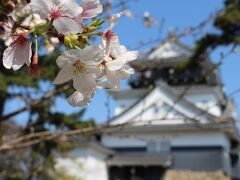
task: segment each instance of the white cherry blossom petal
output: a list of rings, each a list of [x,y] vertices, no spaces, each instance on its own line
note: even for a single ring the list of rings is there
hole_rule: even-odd
[[[77,91],[73,93],[68,99],[69,104],[75,107],[79,105],[78,104],[82,102],[84,99],[84,95]]]
[[[68,35],[72,34],[76,34],[80,32],[81,32],[81,28],[79,24],[77,24],[77,22],[70,18],[66,17],[61,17],[57,18],[57,19],[53,21],[53,24],[59,34]]]
[[[102,49],[99,47],[95,45],[91,45],[89,46],[88,46],[81,51],[80,50],[80,54],[79,56],[81,61],[87,65],[98,65],[102,62],[104,57],[104,53]]]
[[[73,77],[73,69],[69,67],[64,67],[66,68],[61,69],[57,76],[53,82],[53,84],[62,84],[72,79]]]
[[[50,8],[54,6],[54,2],[53,4],[52,0],[31,0],[30,4],[29,4],[33,12],[37,13],[38,14],[44,19],[48,18],[49,16],[50,11],[49,7]]]
[[[17,70],[20,69],[25,63],[28,67],[31,63],[31,59],[32,53],[31,47],[32,43],[31,41],[26,39],[23,43],[22,41],[21,44],[17,44],[17,43],[11,45],[4,51],[3,56],[3,65],[8,69],[14,68],[13,69],[13,70]]]
[[[89,73],[86,74],[76,75],[73,76],[73,85],[76,90],[84,94],[88,93],[89,92],[93,92],[96,87],[96,83],[93,75]]]
[[[97,88],[100,89],[111,89],[115,87],[111,86],[113,85],[108,82],[104,81],[105,82],[99,81],[101,82],[97,82]]]
[[[88,96],[84,95],[81,93],[77,91],[75,92],[68,98],[68,102],[71,106],[75,107],[79,107],[87,105],[91,102],[91,96]]]
[[[119,88],[119,80],[117,78],[117,71],[112,71],[106,70],[106,76],[107,80],[110,84],[111,88]]]
[[[15,56],[16,56],[14,63],[14,64],[18,65],[23,64],[27,64],[25,65],[30,66],[31,62],[32,52],[31,45],[32,47],[32,42],[30,40],[26,40],[25,42],[20,45],[19,44],[16,48],[16,52]]]
[[[123,14],[122,12],[115,14],[111,17],[109,26],[106,31],[109,31],[113,29],[119,19]]]
[[[134,74],[134,69],[127,66],[126,67],[122,69],[117,72],[117,76],[119,80],[127,80],[132,76],[130,75]]]
[[[63,66],[68,64],[72,64],[71,65],[76,63],[79,59],[79,51],[74,49],[72,49],[64,52],[63,52],[61,56],[62,56],[62,59],[58,60],[60,61],[56,63],[60,64],[59,65],[60,68],[62,64]]]
[[[57,58],[56,62],[58,66],[58,67],[63,68],[66,66],[72,65],[71,64],[68,57],[64,56],[65,55],[61,55]]]
[[[82,18],[91,18],[95,17],[103,11],[103,7],[99,1],[100,0],[82,0],[80,6],[82,7],[83,11],[81,15]]]
[[[98,75],[101,74],[101,69],[99,67],[95,66],[85,66],[87,72],[90,73]]]
[[[123,58],[118,58],[118,59],[110,61],[109,60],[106,64],[108,70],[113,71],[120,70],[122,67],[123,69],[123,67],[125,63]]]
[[[118,58],[122,53],[122,51],[120,43],[118,37],[117,36],[113,38],[112,38],[108,46],[110,47],[106,47],[106,51],[109,51],[108,54],[115,58]]]
[[[138,57],[138,52],[136,51],[128,51],[124,53],[123,52],[122,57],[125,58],[126,63],[127,62],[136,60]]]
[[[127,48],[125,46],[121,45],[120,47],[121,51],[121,53],[123,53],[127,52]]]
[[[5,50],[3,54],[3,64],[5,68],[10,69],[12,68],[14,55],[13,50],[14,52],[14,47],[11,46],[6,49]]]
[[[76,2],[77,1],[69,0],[62,0],[63,2],[62,1],[62,6],[66,7],[65,8],[65,12],[64,10],[65,15],[67,15],[69,17],[73,18],[82,13],[83,11],[82,7],[79,6]]]

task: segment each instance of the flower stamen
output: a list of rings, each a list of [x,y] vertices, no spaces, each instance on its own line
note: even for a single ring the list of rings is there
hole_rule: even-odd
[[[81,74],[86,73],[87,70],[86,69],[84,63],[82,63],[79,59],[74,65],[74,74],[78,75]]]
[[[50,15],[53,20],[57,19],[58,18],[63,16],[63,10],[64,12],[63,8],[55,6],[54,6],[50,8]]]
[[[14,39],[12,43],[11,42],[11,46],[18,45],[20,46],[24,44],[27,40],[25,36],[26,35],[22,33],[22,34],[13,35],[14,37]]]

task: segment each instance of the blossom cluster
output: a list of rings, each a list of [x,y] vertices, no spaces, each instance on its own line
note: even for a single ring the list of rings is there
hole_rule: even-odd
[[[52,84],[57,85],[72,81],[75,92],[68,98],[68,102],[75,107],[85,105],[91,102],[91,100],[97,88],[106,89],[119,87],[119,80],[127,79],[135,72],[128,64],[129,62],[137,59],[138,51],[128,51],[126,47],[120,44],[119,38],[113,29],[117,22],[123,13],[116,14],[111,17],[107,28],[103,31],[99,32],[104,21],[103,19],[97,17],[103,12],[103,7],[99,0],[81,0],[80,5],[74,0],[34,0],[23,2],[16,5],[10,0],[2,0],[4,5],[1,13],[5,11],[3,20],[0,19],[0,36],[6,40],[8,46],[3,55],[3,66],[8,69],[18,70],[24,65],[28,66],[30,74],[39,75],[38,54],[39,49],[38,44],[39,38],[45,37],[45,45],[48,51],[54,50],[54,43],[60,43],[66,47],[64,52],[56,59],[56,63],[60,70]],[[91,43],[87,40],[93,36],[100,36],[100,42],[89,44]],[[24,15],[26,16],[20,23],[16,20]],[[32,50],[32,43],[34,46],[34,50]]]

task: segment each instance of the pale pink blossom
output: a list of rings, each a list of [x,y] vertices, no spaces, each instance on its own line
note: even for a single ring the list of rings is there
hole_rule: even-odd
[[[20,69],[25,63],[28,66],[30,66],[31,62],[32,51],[31,47],[32,43],[29,39],[28,40],[25,33],[21,33],[21,34],[14,35],[12,38],[12,42],[8,48],[4,51],[3,56],[3,64],[5,68],[10,69],[16,70]]]
[[[119,13],[112,16],[108,27],[104,32],[103,34],[103,38],[100,44],[100,47],[104,50],[105,56],[104,61],[105,67],[105,74],[103,74],[101,78],[105,79],[106,81],[102,83],[99,80],[98,85],[99,87],[112,88],[118,88],[119,86],[119,81],[124,79],[124,80],[129,78],[134,72],[134,70],[128,66],[129,62],[137,59],[138,55],[138,51],[128,51],[125,47],[120,44],[119,39],[116,33],[112,32],[112,30],[123,13]]]
[[[101,43],[101,45],[102,43],[104,47],[105,45],[105,54],[109,55],[110,51],[113,51],[113,49],[119,51],[120,51],[120,46],[119,39],[116,33],[115,34],[112,30],[121,16],[122,16],[122,13],[119,13],[114,15],[110,18],[110,22],[108,28],[104,30],[103,35],[103,39]]]
[[[119,45],[119,47],[118,48],[114,48],[112,47],[107,55],[105,55],[104,61],[105,67],[105,71],[104,69],[105,74],[102,74],[102,75],[101,79],[105,79],[105,81],[101,82],[100,80],[98,83],[98,87],[101,88],[119,88],[119,81],[121,80],[125,80],[129,79],[134,72],[134,70],[128,66],[128,63],[137,59],[138,55],[138,51],[128,51],[125,46]],[[101,44],[100,48],[105,49],[106,44]]]
[[[81,14],[83,10],[82,9],[74,0],[31,0],[30,6],[33,12],[38,14],[44,19],[49,19],[53,22],[53,26],[55,27],[59,34],[69,35],[70,34],[76,34],[82,31],[81,25],[77,22],[74,18]]]
[[[112,49],[112,51],[110,51],[110,57],[113,59],[106,62],[106,66],[110,71],[114,71],[119,70],[125,66],[128,63],[137,59],[138,55],[138,51],[128,51],[125,46],[121,45],[120,44],[120,49],[114,50],[116,49]]]
[[[80,4],[80,6],[81,6],[83,10],[81,14],[81,16],[83,19],[88,18],[93,18],[100,14],[103,10],[103,7],[99,0],[82,0]]]
[[[10,36],[12,32],[12,30],[14,23],[12,19],[13,18],[11,18],[7,16],[6,15],[6,19],[2,20],[4,21],[0,23],[0,25],[2,29],[3,32],[1,33],[0,37],[5,41],[5,45],[8,46],[10,45],[11,41]]]
[[[119,81],[129,79],[130,77],[134,72],[134,70],[128,66],[128,63],[137,59],[138,55],[138,52],[136,51],[127,51],[127,49],[123,46],[119,46],[121,47],[119,52],[115,51],[110,52],[110,59],[107,59],[106,64],[105,62],[106,74],[106,80],[110,83],[110,87],[115,88],[119,88]]]
[[[53,83],[56,84],[61,84],[66,82],[70,80],[73,80],[73,85],[75,89],[79,92],[83,94],[89,94],[93,93],[96,88],[96,80],[95,82],[96,76],[100,73],[100,69],[99,66],[101,63],[103,59],[104,55],[101,49],[94,45],[92,45],[87,47],[80,51],[78,50],[70,50],[66,52],[65,52],[60,56],[59,56],[57,60],[57,64],[61,69]]]

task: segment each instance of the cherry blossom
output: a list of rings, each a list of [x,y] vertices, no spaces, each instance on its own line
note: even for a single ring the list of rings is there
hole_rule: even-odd
[[[57,61],[57,65],[61,68],[61,70],[57,76],[53,83],[56,84],[61,84],[73,79],[73,85],[75,89],[79,92],[83,94],[89,94],[93,93],[96,88],[96,83],[95,78],[100,72],[99,64],[100,65],[103,59],[104,55],[102,50],[98,47],[94,45],[92,45],[87,47],[80,51],[78,50],[73,49],[63,53],[62,55],[58,57]]]
[[[109,55],[110,55],[111,59],[108,59],[106,63],[107,70],[108,69],[112,71],[118,70],[122,68],[129,62],[137,59],[138,55],[138,52],[136,51],[128,51],[125,46],[122,46],[121,44],[120,49],[116,49],[118,50],[112,48]]]
[[[101,43],[105,46],[105,53],[109,55],[110,51],[116,50],[118,51],[120,50],[120,46],[119,39],[117,35],[112,30],[121,16],[122,16],[123,13],[118,13],[116,14],[111,17],[109,25],[107,29],[105,31],[104,29],[103,35],[103,39]]]
[[[54,27],[55,27],[59,34],[69,35],[70,34],[76,34],[80,32],[81,32],[81,27],[80,25],[74,18],[81,14],[83,10],[82,9],[75,1],[71,0],[32,0],[30,4],[30,6],[33,12],[39,14],[43,19],[47,19],[50,17]]]
[[[128,66],[126,65],[131,61],[136,60],[138,56],[138,52],[136,51],[128,51],[124,46],[120,44],[118,36],[113,32],[112,31],[112,30],[123,13],[119,13],[112,16],[108,27],[104,32],[102,42],[101,40],[100,47],[103,49],[105,53],[105,59],[104,57],[105,63],[105,79],[106,77],[108,83],[103,83],[102,85],[109,88],[118,88],[119,86],[119,81],[123,79],[128,79],[134,72],[134,70]],[[101,83],[98,84],[101,86]]]
[[[130,67],[127,65],[126,65],[121,68],[117,70],[113,71],[112,71],[108,69],[106,71],[106,78],[108,83],[104,85],[106,86],[104,87],[111,88],[118,88],[120,87],[119,82],[120,84],[120,80],[127,80],[132,76],[130,75],[134,74],[134,69]],[[100,84],[99,84],[100,86],[102,85]]]
[[[91,19],[96,17],[103,11],[103,7],[99,0],[82,0],[79,5],[75,0],[31,0],[30,4],[25,3],[15,6],[15,10],[11,14],[6,16],[7,21],[0,21],[0,33],[5,36],[5,43],[9,47],[4,51],[3,58],[3,65],[8,69],[19,70],[25,63],[29,68],[29,74],[40,76],[40,68],[38,63],[40,59],[38,54],[40,45],[44,45],[48,53],[52,51],[57,47],[64,50],[61,45],[63,45],[68,49],[57,58],[56,62],[60,70],[53,83],[57,85],[72,81],[75,92],[68,98],[69,104],[74,107],[86,105],[90,103],[92,98],[95,93],[97,88],[119,88],[119,80],[128,79],[135,71],[129,66],[129,62],[137,59],[138,51],[128,51],[127,48],[120,44],[119,38],[116,33],[112,31],[118,20],[123,14],[127,14],[126,12],[116,14],[111,17],[108,27],[102,32],[97,31],[101,29],[104,19]],[[93,36],[103,36],[99,45],[95,45],[88,39]],[[32,40],[34,40],[34,54],[31,62],[32,52]],[[83,23],[84,18],[89,20],[87,21]],[[11,42],[8,44],[9,38]]]
[[[12,42],[8,48],[4,51],[3,56],[3,64],[5,68],[10,69],[17,70],[19,69],[25,64],[30,67],[31,61],[32,52],[31,48],[32,42],[25,36],[27,36],[26,33],[22,33],[20,34],[14,35],[12,38]]]
[[[71,106],[76,107],[82,106],[86,105],[90,103],[92,98],[92,94],[83,94],[77,91],[75,92],[68,98],[68,102]]]
[[[2,29],[2,33],[0,33],[0,36],[6,39],[6,38],[10,36],[12,32],[12,30],[14,23],[12,19],[10,17],[6,16],[7,17],[2,17],[3,19],[4,20],[0,21],[0,26]]]
[[[132,73],[133,75],[134,71],[134,70],[127,65],[130,61],[132,61],[136,60],[138,56],[138,52],[136,51],[127,51],[127,50],[124,46],[120,46],[120,51],[110,51],[110,57],[106,59],[105,57],[106,63],[105,62],[106,70],[106,78],[112,88],[119,88],[119,81],[122,80],[129,79]]]
[[[103,10],[103,7],[99,0],[82,0],[80,6],[81,6],[83,10],[81,14],[81,18],[85,19],[86,18],[93,18],[100,14]]]

